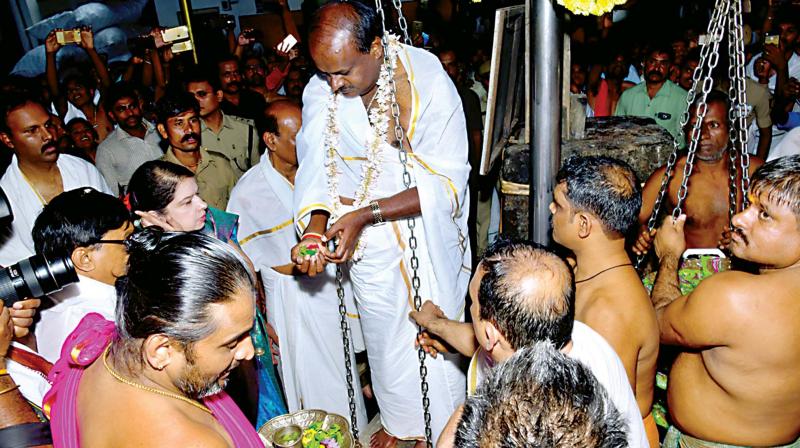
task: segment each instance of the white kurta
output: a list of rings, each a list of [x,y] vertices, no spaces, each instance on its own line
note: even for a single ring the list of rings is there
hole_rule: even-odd
[[[302,409],[323,409],[350,418],[338,305],[338,297],[335,285],[335,265],[329,265],[324,273],[315,277],[283,275],[270,268],[291,263],[290,250],[299,241],[293,227],[292,208],[293,186],[275,170],[265,154],[257,165],[246,172],[233,189],[228,205],[228,211],[239,215],[239,243],[261,273],[265,285],[267,301],[267,318],[278,334],[280,342],[280,371],[290,413]],[[354,357],[355,349],[363,350],[363,339],[350,285],[345,283],[349,322],[355,347],[351,346],[354,386],[357,403],[359,428],[366,425],[366,414]]]
[[[40,312],[41,317],[35,328],[38,353],[50,362],[55,363],[61,355],[61,349],[64,342],[86,315],[93,312],[101,315],[109,321],[115,321],[115,315],[117,300],[115,287],[84,276],[79,276],[79,281],[69,285],[62,290],[52,294],[51,299],[56,305]]]
[[[45,205],[26,179],[19,168],[15,155],[0,182],[0,186],[8,197],[14,217],[13,222],[7,229],[0,229],[0,266],[7,266],[13,264],[34,254],[34,244],[31,233],[36,218],[40,213]],[[58,157],[57,165],[61,174],[64,191],[85,187],[91,187],[101,192],[111,194],[110,190],[103,177],[93,165],[79,158],[63,154]]]
[[[432,300],[449,316],[463,317],[464,304],[470,273],[470,257],[467,227],[468,200],[467,181],[469,172],[466,128],[460,99],[455,88],[436,57],[425,51],[403,45],[399,58],[409,76],[412,97],[410,123],[405,124],[412,151],[408,158],[412,184],[418,188],[422,214],[416,220],[421,300]],[[359,310],[372,373],[373,386],[379,405],[383,425],[389,433],[400,438],[420,438],[424,432],[418,360],[414,345],[416,328],[407,313],[413,308],[408,230],[405,220],[364,228],[361,238],[365,243],[362,260],[352,263],[350,274]],[[320,77],[314,77],[304,91],[303,125],[297,139],[298,155],[301,161],[296,181],[294,212],[298,228],[313,210],[330,210],[325,171],[324,133],[330,88]],[[340,137],[337,162],[339,169],[339,195],[353,198],[360,182],[361,168],[371,130],[362,99],[341,97],[338,103],[337,123]],[[465,398],[466,382],[457,357],[441,356],[427,361],[434,441],[455,408]],[[381,174],[370,190],[372,199],[388,197],[405,190],[397,150],[387,145],[383,151]]]

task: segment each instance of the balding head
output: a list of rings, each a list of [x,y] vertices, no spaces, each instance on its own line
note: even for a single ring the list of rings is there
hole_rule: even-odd
[[[264,142],[272,158],[277,158],[289,165],[293,166],[297,166],[296,147],[296,136],[301,126],[302,120],[302,114],[300,106],[293,101],[285,100],[281,100],[270,103],[265,110],[265,131],[263,135]]]
[[[365,97],[373,92],[376,87],[384,54],[381,41],[382,31],[379,19],[374,10],[358,2],[342,0],[334,0],[319,8],[311,21],[309,34],[310,52],[320,76],[326,80],[332,91],[351,98],[358,96]]]
[[[324,43],[334,36],[346,34],[361,53],[367,53],[375,39],[381,37],[382,31],[380,19],[375,10],[358,1],[342,0],[333,0],[321,6],[313,15],[309,28],[310,41],[313,47],[317,43]]]
[[[550,341],[560,348],[570,341],[574,317],[574,290],[571,270],[559,256],[533,243],[523,241],[499,240],[487,249],[480,266],[483,272],[478,295],[481,319],[493,323],[514,350],[541,341]]]

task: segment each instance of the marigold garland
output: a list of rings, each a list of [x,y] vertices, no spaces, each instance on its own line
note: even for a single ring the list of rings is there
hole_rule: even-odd
[[[612,11],[615,6],[625,4],[627,0],[557,0],[558,3],[573,13],[579,15],[594,15],[599,16]]]

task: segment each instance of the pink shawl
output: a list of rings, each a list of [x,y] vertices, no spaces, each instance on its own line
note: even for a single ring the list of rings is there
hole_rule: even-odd
[[[66,340],[62,347],[60,359],[56,362],[48,377],[53,386],[45,396],[43,409],[50,418],[54,444],[56,448],[64,447],[71,448],[80,447],[80,440],[77,415],[77,401],[78,389],[82,375],[85,369],[101,356],[106,347],[112,340],[115,334],[114,323],[106,320],[98,314],[90,313],[84,317],[77,327]],[[228,433],[236,447],[256,447],[263,448],[263,443],[254,429],[225,391],[202,400]]]

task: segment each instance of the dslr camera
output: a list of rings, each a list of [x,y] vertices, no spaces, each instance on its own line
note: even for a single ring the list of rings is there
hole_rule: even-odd
[[[69,284],[74,283],[79,280],[70,257],[61,257],[48,261],[44,256],[35,255],[4,268],[0,268],[0,297],[8,308],[16,302],[29,297],[40,297],[57,291]],[[7,228],[13,220],[13,214],[7,197],[0,187],[0,229]]]

